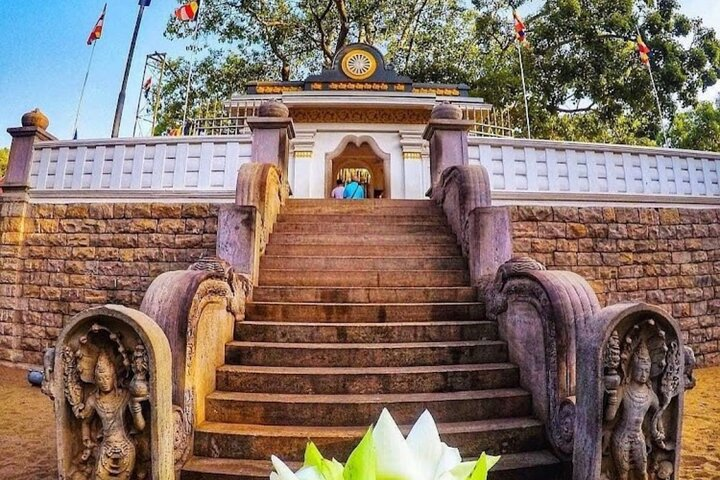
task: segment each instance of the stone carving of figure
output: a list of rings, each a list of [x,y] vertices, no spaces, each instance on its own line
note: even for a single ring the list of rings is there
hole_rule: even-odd
[[[631,357],[629,372],[620,386],[606,377],[606,388],[608,392],[608,399],[605,415],[606,422],[617,420],[610,441],[610,449],[618,480],[648,480],[648,451],[643,425],[651,410],[655,414],[660,408],[658,397],[650,385],[651,357],[646,343],[642,340],[634,351]],[[650,427],[652,439],[661,445],[665,436],[659,427],[658,417],[653,415]]]
[[[84,462],[91,456],[97,440],[100,442],[93,473],[93,478],[99,480],[130,480],[135,467],[136,449],[126,430],[124,415],[127,409],[131,413],[134,428],[141,432],[145,427],[145,420],[143,416],[141,401],[145,399],[132,396],[130,391],[119,386],[115,363],[107,353],[102,351],[98,356],[94,372],[94,382],[97,388],[88,397],[78,416],[82,421],[82,436],[84,448],[82,458]],[[102,430],[97,439],[93,438],[91,431],[91,423],[95,417],[99,418]]]

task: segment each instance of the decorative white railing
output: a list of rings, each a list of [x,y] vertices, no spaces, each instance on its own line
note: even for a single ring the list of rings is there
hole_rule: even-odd
[[[92,141],[62,141],[44,142],[36,144],[30,172],[30,192],[32,198],[62,198],[66,200],[74,198],[147,199],[169,197],[233,197],[237,173],[241,165],[250,161],[251,153],[251,135],[215,137],[163,137],[120,139],[108,139]]]
[[[503,203],[521,203],[525,201],[562,201],[674,203],[697,204],[720,204],[720,154],[716,153],[619,145],[591,144],[537,140],[498,138],[469,138],[469,163],[481,163],[490,174],[493,197]]]

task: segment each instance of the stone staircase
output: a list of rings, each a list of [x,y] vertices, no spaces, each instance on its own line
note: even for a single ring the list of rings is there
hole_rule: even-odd
[[[206,421],[197,428],[193,455],[182,471],[183,480],[245,480],[269,478],[271,454],[300,463],[307,440],[313,439],[325,456],[343,460],[386,406],[400,425],[411,425],[425,409],[431,410],[444,442],[459,447],[464,457],[475,458],[483,451],[504,455],[490,479],[559,479],[560,463],[548,450],[543,424],[532,417],[530,394],[519,387],[518,368],[508,362],[507,345],[497,338],[497,325],[484,319],[483,307],[470,283],[468,268],[440,209],[427,201],[373,200],[357,201],[291,200],[282,212],[261,262],[259,284],[247,309],[246,322],[236,324],[235,339],[226,346],[226,364],[217,370],[217,390],[206,397]]]

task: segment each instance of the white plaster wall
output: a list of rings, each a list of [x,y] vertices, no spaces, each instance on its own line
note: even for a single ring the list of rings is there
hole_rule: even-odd
[[[295,126],[299,137],[302,136],[302,143],[296,142],[292,150],[307,151],[312,148],[312,158],[296,158],[292,155],[290,163],[291,179],[294,198],[321,198],[325,197],[326,177],[326,155],[339,147],[347,136],[368,136],[374,139],[380,149],[390,155],[390,171],[385,173],[385,183],[390,186],[391,197],[396,199],[415,198],[424,198],[424,192],[428,189],[425,185],[429,176],[429,163],[416,159],[404,160],[400,131],[416,131],[421,135],[424,125],[383,125],[357,124],[348,125],[326,124],[299,124]]]

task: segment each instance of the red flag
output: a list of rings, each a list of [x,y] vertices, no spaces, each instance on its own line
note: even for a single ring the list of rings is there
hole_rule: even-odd
[[[519,42],[523,44],[527,42],[526,37],[527,33],[526,31],[526,27],[524,23],[519,15],[515,9],[513,12],[514,25],[514,29],[516,33],[516,38]]]
[[[191,2],[180,7],[175,10],[175,15],[179,20],[184,21],[193,21],[197,17],[197,13],[199,9],[199,1],[191,1]]]
[[[645,44],[641,36],[638,33],[637,40],[637,48],[640,60],[644,65],[649,65],[650,59],[649,55],[651,51],[649,47]]]
[[[101,14],[90,34],[87,41],[87,45],[92,45],[96,40],[101,39],[102,33],[107,5],[106,3]]]
[[[143,84],[142,89],[144,92],[148,92],[150,89],[152,85],[152,77],[148,77]]]

